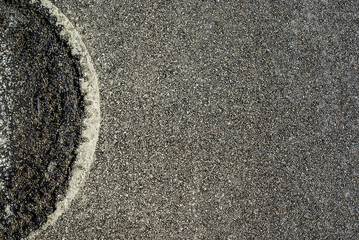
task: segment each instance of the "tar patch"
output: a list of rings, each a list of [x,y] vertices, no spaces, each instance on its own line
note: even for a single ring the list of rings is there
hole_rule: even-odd
[[[79,57],[73,55],[69,43],[59,33],[63,30],[56,23],[56,19],[39,3],[33,4],[28,1],[14,0],[0,0],[0,239],[18,239],[29,235],[31,231],[36,230],[47,221],[48,216],[56,210],[56,201],[64,195],[69,183],[69,179],[76,156],[76,150],[79,146],[85,113],[84,95],[81,91],[80,80],[83,76]]]

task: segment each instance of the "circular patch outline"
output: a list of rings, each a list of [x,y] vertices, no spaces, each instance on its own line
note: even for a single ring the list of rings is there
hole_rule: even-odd
[[[94,156],[99,133],[100,123],[101,119],[100,114],[100,100],[98,82],[98,78],[91,59],[86,47],[83,42],[80,35],[72,24],[64,14],[62,14],[58,8],[48,0],[32,0],[31,4],[39,3],[49,11],[50,15],[56,18],[56,24],[62,27],[60,34],[63,39],[65,39],[71,48],[71,53],[79,58],[79,61],[82,72],[82,76],[80,79],[80,84],[81,92],[84,96],[85,108],[85,115],[82,124],[82,129],[80,137],[81,141],[76,151],[76,158],[71,171],[67,190],[64,199],[57,201],[55,211],[47,216],[47,222],[38,229],[31,232],[27,239],[35,239],[42,232],[55,223],[62,213],[66,211],[79,190],[82,186],[94,160]]]

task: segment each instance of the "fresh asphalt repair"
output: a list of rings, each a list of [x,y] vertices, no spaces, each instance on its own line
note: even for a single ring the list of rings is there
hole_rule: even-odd
[[[72,164],[75,158],[75,150],[79,142],[81,123],[84,113],[83,97],[81,93],[79,80],[81,75],[79,60],[71,54],[71,49],[67,42],[60,37],[60,27],[56,25],[56,21],[45,8],[38,4],[31,4],[27,1],[0,1],[0,83],[1,87],[0,94],[0,191],[0,239],[18,239],[26,236],[46,222],[47,216],[55,210],[56,200],[63,195],[67,185]]]

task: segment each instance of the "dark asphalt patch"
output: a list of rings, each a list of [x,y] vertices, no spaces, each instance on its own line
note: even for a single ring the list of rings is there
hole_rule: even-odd
[[[75,150],[78,145],[81,127],[81,120],[84,114],[83,100],[80,90],[80,83],[81,73],[79,59],[71,55],[71,49],[65,40],[60,37],[60,27],[56,26],[54,18],[42,7],[38,4],[31,4],[27,1],[4,0],[0,2],[0,33],[1,52],[6,53],[6,61],[0,61],[0,67],[5,101],[0,101],[6,107],[0,112],[0,117],[7,122],[8,130],[5,134],[7,141],[6,161],[9,166],[0,168],[0,177],[3,185],[0,189],[0,239],[17,239],[28,235],[31,231],[40,227],[47,220],[47,216],[54,211],[57,197],[65,192],[72,163],[75,158]],[[9,73],[5,74],[6,69],[10,69]]]

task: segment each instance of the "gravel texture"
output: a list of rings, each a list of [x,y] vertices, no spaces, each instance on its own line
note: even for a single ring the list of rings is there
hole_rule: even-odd
[[[96,158],[88,180],[69,210],[50,228],[37,239],[295,239],[359,239],[359,56],[359,2],[355,1],[151,1],[58,0],[53,2],[75,25],[82,36],[92,58],[99,77],[101,99],[102,123]]]

